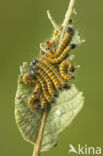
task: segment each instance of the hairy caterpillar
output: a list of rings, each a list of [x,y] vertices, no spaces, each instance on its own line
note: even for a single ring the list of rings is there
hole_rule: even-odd
[[[37,109],[38,107],[38,103],[37,102],[39,99],[39,97],[32,94],[33,95],[29,98],[28,103],[29,107],[31,107],[33,109]]]
[[[41,95],[38,97],[34,95],[32,95],[29,99],[28,103],[29,107],[31,107],[33,109],[42,109],[46,107],[47,105],[47,101],[45,97],[44,98],[43,94],[39,94]]]
[[[47,87],[45,81],[43,77],[42,76],[42,79],[40,75],[36,73],[35,76],[40,83],[42,88],[43,94],[47,101],[50,102],[53,100],[53,99],[48,92]]]
[[[54,54],[54,52],[51,53],[51,49],[49,52],[49,50],[46,52],[47,56],[53,59],[60,57],[60,56],[66,47],[70,42],[73,36],[74,32],[74,31],[70,26],[67,31],[66,35],[64,39]],[[50,46],[50,42],[48,40],[48,42]],[[57,63],[59,63],[58,60]]]
[[[74,49],[76,45],[74,44],[70,44],[72,38],[74,34],[74,32],[73,28],[69,28],[71,27],[68,28],[63,40],[59,45],[55,51],[53,48],[53,47],[56,43],[55,39],[59,32],[58,30],[54,31],[54,33],[52,38],[50,41],[46,41],[45,45],[46,49],[42,54],[42,56],[37,60],[33,60],[31,68],[31,70],[27,73],[23,75],[23,83],[29,86],[33,86],[34,88],[33,92],[30,97],[28,102],[29,106],[33,109],[43,109],[47,107],[55,100],[54,97],[58,91],[55,91],[63,87],[68,89],[67,80],[70,80],[74,78],[74,76],[72,76],[72,72],[76,71],[75,70],[73,62],[66,58],[72,49]],[[68,69],[70,73],[68,73],[67,74],[66,69]]]
[[[31,79],[30,76],[30,74],[29,73],[25,73],[23,76],[23,82],[27,85],[34,86],[36,83],[35,79]]]
[[[74,72],[74,68],[75,70],[73,62],[71,60],[67,59],[68,60],[64,60],[60,65],[60,72],[62,76],[65,80],[70,80],[74,78],[75,77],[71,75],[73,74],[66,74],[66,68],[68,67],[69,68],[69,72]]]
[[[43,95],[42,93],[40,96],[40,100],[41,104],[40,108],[43,109],[46,107],[47,107],[48,103],[46,99]]]
[[[44,78],[44,80],[46,83],[49,94],[52,96],[55,94],[55,91],[54,91],[52,82],[48,76],[45,72],[42,71],[44,70],[38,69],[38,71],[37,71],[41,77],[43,80]]]
[[[41,86],[39,82],[38,81],[34,89],[33,94],[38,97],[39,97],[40,92],[41,90]]]
[[[70,46],[66,48],[60,56],[56,58],[52,58],[47,55],[44,55],[43,58],[47,60],[51,63],[53,64],[57,64],[64,60],[65,58],[71,50],[72,49],[76,47],[74,46],[76,45],[72,44]]]
[[[54,67],[56,66],[54,66],[48,61],[44,59],[40,59],[40,62],[44,63],[46,66],[47,64],[47,66],[53,73],[57,78],[59,81],[61,85],[65,84],[65,81],[61,76],[58,70],[56,70],[58,69]]]
[[[39,62],[35,65],[37,65],[37,67],[41,68],[48,76],[50,78],[54,85],[56,89],[58,89],[62,86],[61,85],[59,81],[55,75],[53,73],[46,65],[41,62],[39,64]]]

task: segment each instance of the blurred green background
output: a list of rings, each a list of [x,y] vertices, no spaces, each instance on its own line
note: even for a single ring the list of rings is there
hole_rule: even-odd
[[[53,29],[52,25],[48,19],[46,13],[46,11],[48,8],[59,25],[61,23],[64,17],[68,4],[68,0],[27,0],[0,0],[0,112],[0,155],[5,156],[32,156],[33,145],[25,141],[22,137],[15,123],[14,110],[15,107],[14,102],[17,86],[17,80],[19,73],[19,68],[23,61],[28,61],[32,60],[39,51],[39,43],[43,41],[49,37]],[[59,142],[58,146],[54,148],[47,152],[42,153],[41,156],[68,156],[69,144],[73,144],[76,148],[78,144],[84,145],[86,144],[89,146],[99,146],[103,147],[103,88],[102,84],[103,78],[103,48],[102,46],[103,22],[102,18],[103,14],[103,0],[77,0],[76,7],[78,14],[73,18],[73,22],[77,27],[80,31],[81,37],[86,39],[86,42],[79,47],[75,52],[76,56],[76,62],[81,65],[81,67],[77,74],[75,83],[78,88],[84,92],[85,99],[85,103],[83,108],[70,127],[60,134]]]

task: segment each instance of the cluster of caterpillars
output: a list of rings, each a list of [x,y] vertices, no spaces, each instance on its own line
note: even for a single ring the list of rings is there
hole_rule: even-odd
[[[34,110],[37,109],[44,109],[51,105],[50,104],[54,102],[57,95],[58,90],[62,88],[68,88],[68,80],[74,79],[74,77],[71,73],[75,71],[75,68],[73,62],[69,59],[68,55],[72,49],[73,49],[77,46],[75,44],[71,44],[71,41],[73,36],[75,32],[73,28],[72,27],[68,27],[67,31],[66,31],[64,39],[61,41],[60,42],[56,50],[55,51],[53,47],[57,44],[56,43],[55,39],[59,32],[60,31],[56,30],[55,29],[54,36],[50,41],[46,41],[45,47],[45,51],[43,50],[41,50],[42,55],[41,56],[38,60],[33,60],[32,62],[32,66],[30,72],[24,74],[23,76],[23,80],[24,84],[34,87],[33,92],[31,96],[28,101],[29,106]],[[67,70],[68,68],[68,72]]]

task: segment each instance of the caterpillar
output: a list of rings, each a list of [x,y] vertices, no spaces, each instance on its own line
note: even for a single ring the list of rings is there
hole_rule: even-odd
[[[68,67],[70,72],[74,72],[75,68],[74,69],[74,65],[72,61],[68,59],[64,60],[60,65],[60,73],[62,77],[66,80],[70,80],[74,78],[75,77],[71,75],[73,74],[66,74],[66,68]]]
[[[45,109],[43,108],[47,107],[47,101],[45,97],[44,98],[43,94],[39,94],[41,95],[38,97],[37,97],[34,95],[32,95],[29,99],[28,103],[30,108],[35,109]]]
[[[33,95],[29,98],[28,103],[29,107],[31,107],[33,109],[37,109],[38,107],[38,102],[37,102],[39,99],[39,97],[36,97],[36,96],[32,94]]]
[[[67,32],[65,38],[57,49],[57,50],[54,54],[55,55],[51,55],[54,53],[51,53],[51,51],[49,51],[45,54],[49,55],[47,56],[50,57],[53,59],[57,58],[61,55],[65,48],[66,48],[67,44],[69,44],[73,36],[74,32],[74,30],[70,27],[68,27]],[[57,61],[57,63],[58,63],[58,62]]]
[[[32,109],[36,109],[39,108],[43,109],[47,104],[47,102],[45,98],[44,98],[42,94],[40,95],[39,95],[41,88],[41,87],[40,83],[33,79],[34,80],[30,80],[30,76],[29,73],[25,73],[27,74],[24,74],[23,78],[23,82],[28,85],[30,86],[34,86],[35,84],[35,87],[33,93],[29,99],[28,104]],[[38,102],[40,99],[40,103],[42,104],[38,105],[38,104],[37,100]]]
[[[61,42],[56,50],[53,50],[56,48],[52,47],[56,45],[56,37],[59,33],[59,31],[57,30],[55,30],[53,36],[50,41],[46,41],[45,46],[46,48],[47,49],[42,52],[42,56],[37,60],[36,59],[32,61],[32,65],[30,70],[29,72],[24,74],[22,79],[24,84],[30,86],[34,87],[33,91],[28,101],[29,106],[34,110],[37,109],[43,109],[48,107],[49,105],[50,104],[55,101],[54,97],[59,89],[63,88],[61,87],[68,88],[67,81],[73,79],[74,77],[72,74],[75,70],[73,62],[71,60],[67,59],[66,58],[72,49],[73,49],[77,46],[74,44],[70,44],[72,38],[74,33],[74,31],[70,26],[67,30],[67,31],[62,42]],[[68,68],[69,72],[68,74],[67,70]]]
[[[50,49],[51,50],[53,45],[56,43],[53,39],[52,41],[46,41],[46,44],[45,45],[47,50]],[[52,53],[53,55],[53,52]]]
[[[43,94],[47,101],[50,102],[54,99],[50,96],[50,95],[47,90],[47,87],[45,82],[43,78],[42,79],[40,75],[36,73],[35,76],[40,83],[42,88]]]
[[[52,37],[51,42],[55,41],[55,39],[59,33],[59,30],[57,29],[55,29]]]
[[[23,76],[23,80],[24,84],[31,86],[34,86],[36,84],[36,80],[35,79],[31,79],[30,76],[30,74],[29,73],[25,73]]]
[[[74,34],[74,32],[73,28],[69,27],[68,27],[66,35],[63,41],[61,42],[63,43],[60,43],[57,49],[56,56],[56,57],[60,56],[60,55],[66,47],[68,43],[70,43],[71,40]]]
[[[34,89],[33,93],[36,97],[40,97],[39,96],[41,90],[41,86],[39,82],[38,81]]]
[[[44,71],[46,73],[53,83],[56,89],[58,89],[62,86],[61,85],[59,81],[52,71],[44,64],[41,62],[39,64],[39,62],[35,65]]]
[[[48,50],[49,47],[49,49],[53,48],[51,47],[56,44],[55,39],[59,32],[59,30],[55,29],[52,37],[50,41],[46,41],[46,46]]]
[[[43,109],[47,107],[48,103],[45,97],[41,94],[40,97],[40,101],[41,103],[40,108]]]
[[[57,78],[59,81],[61,85],[65,84],[65,81],[61,76],[59,72],[56,67],[52,65],[49,61],[42,58],[41,60],[40,58],[40,62],[44,63],[46,66],[47,64],[47,66],[53,73]]]
[[[65,49],[61,55],[57,58],[51,58],[47,55],[44,55],[43,58],[47,60],[51,63],[53,64],[57,64],[61,62],[61,61],[65,59],[65,58],[71,50],[72,49],[76,48],[75,47],[75,44],[71,44],[70,46]]]
[[[38,71],[37,71],[41,77],[43,80],[44,78],[44,80],[46,83],[49,94],[52,96],[55,94],[55,91],[54,91],[52,82],[48,76],[45,72],[42,71],[44,70],[38,69]]]
[[[59,32],[60,31],[56,29],[55,31],[54,29],[54,33],[53,36],[50,41],[48,40],[46,41],[45,46],[46,47],[44,51],[44,48],[41,47],[42,50],[40,50],[40,54],[45,55],[43,54],[47,53],[52,56],[54,53],[53,49],[53,45],[55,45],[56,44],[55,39]]]

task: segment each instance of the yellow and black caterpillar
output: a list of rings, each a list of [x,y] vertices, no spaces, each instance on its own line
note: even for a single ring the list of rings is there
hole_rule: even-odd
[[[76,45],[75,44],[71,44],[71,41],[74,34],[75,33],[73,28],[69,27],[68,27],[67,31],[63,40],[57,48],[57,50],[54,50],[53,46],[56,44],[55,37],[59,34],[58,30],[55,30],[54,35],[54,36],[51,40],[46,42],[45,47],[45,51],[43,52],[42,53],[41,57],[37,60],[33,60],[32,62],[32,66],[30,72],[24,74],[23,77],[23,81],[25,85],[33,86],[34,88],[33,92],[31,96],[28,100],[28,103],[31,108],[35,110],[36,109],[44,109],[48,107],[51,103],[55,101],[55,97],[57,96],[57,91],[62,88],[68,88],[68,80],[74,79],[74,77],[71,73],[75,71],[75,68],[73,63],[71,60],[67,58],[70,51],[76,47]],[[69,69],[68,71],[67,73],[67,69]]]

